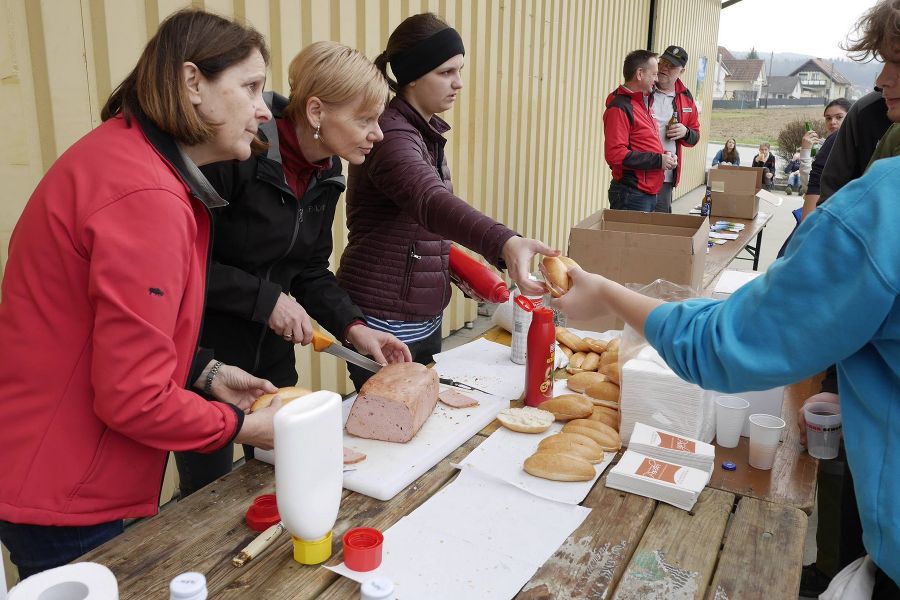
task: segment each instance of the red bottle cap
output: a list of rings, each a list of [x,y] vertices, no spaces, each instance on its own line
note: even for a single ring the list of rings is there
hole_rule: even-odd
[[[363,527],[348,530],[343,537],[343,548],[344,562],[347,568],[359,572],[364,572],[376,569],[382,561],[383,534],[376,529]]]
[[[280,522],[280,517],[277,506],[276,498],[275,494],[265,494],[255,498],[246,513],[245,519],[248,526],[255,531],[264,531],[271,526]]]
[[[527,312],[531,312],[535,309],[535,305],[533,301],[527,297],[521,294],[516,297],[514,302],[521,308]]]

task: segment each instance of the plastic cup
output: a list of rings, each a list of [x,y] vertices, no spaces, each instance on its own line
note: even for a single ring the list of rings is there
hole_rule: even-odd
[[[781,418],[766,414],[754,414],[749,416],[750,426],[749,455],[749,463],[751,467],[762,470],[768,470],[772,468],[780,441],[781,436],[786,424]]]
[[[827,402],[815,402],[807,404],[803,407],[807,431],[807,446],[809,454],[815,458],[822,459],[833,459],[837,457],[842,433],[842,421],[839,404]]]
[[[721,395],[715,398],[716,410],[716,441],[719,446],[726,448],[733,448],[737,446],[739,441],[748,409],[750,404],[747,400],[736,396]]]

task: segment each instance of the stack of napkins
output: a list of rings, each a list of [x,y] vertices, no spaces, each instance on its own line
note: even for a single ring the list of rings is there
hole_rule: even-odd
[[[682,380],[667,366],[657,352],[648,345],[633,359],[624,364],[621,376],[620,409],[621,420],[620,433],[623,443],[628,446],[635,423],[642,422],[682,436],[709,442],[715,435],[715,414],[711,396],[698,386]]]
[[[715,460],[714,446],[695,439],[683,437],[676,434],[641,423],[636,423],[630,438],[629,449],[647,456],[672,463],[707,471],[711,471]]]
[[[685,510],[691,509],[709,480],[710,472],[664,461],[629,450],[623,454],[619,462],[608,474],[606,483],[608,487],[652,498],[672,505]]]

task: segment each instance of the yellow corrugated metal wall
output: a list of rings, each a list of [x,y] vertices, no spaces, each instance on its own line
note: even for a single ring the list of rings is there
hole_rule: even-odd
[[[99,123],[99,109],[113,87],[126,75],[161,19],[181,7],[192,6],[247,20],[267,36],[273,53],[269,89],[286,92],[286,68],[292,57],[304,46],[319,39],[335,39],[376,57],[391,31],[408,15],[433,10],[460,31],[467,45],[465,88],[455,108],[444,117],[453,125],[448,151],[456,192],[476,207],[527,236],[541,238],[553,246],[565,249],[570,226],[605,205],[610,172],[603,159],[601,114],[604,98],[621,81],[621,61],[628,51],[646,46],[650,0],[24,0],[0,0],[0,177],[5,189],[0,205],[0,274],[5,263],[10,234],[28,197],[47,167],[72,143]],[[692,57],[685,80],[704,105],[703,128],[708,129],[711,86],[719,15],[719,0],[658,0],[653,50],[677,41]],[[298,366],[303,386],[349,391],[342,362],[298,349]],[[702,182],[706,134],[697,148],[686,153],[681,193]],[[455,294],[445,318],[444,334],[475,317],[475,304]],[[336,218],[334,265],[345,243],[344,209]],[[694,89],[697,56],[707,55],[707,76],[702,92]]]
[[[661,54],[668,45],[679,45],[687,51],[689,60],[682,78],[683,83],[690,89],[700,109],[701,139],[693,149],[684,149],[682,159],[682,180],[675,194],[676,198],[705,183],[706,149],[710,125],[713,89],[717,56],[717,43],[721,0],[657,0],[652,50]],[[701,86],[697,85],[699,63],[702,57],[706,58],[705,76]]]

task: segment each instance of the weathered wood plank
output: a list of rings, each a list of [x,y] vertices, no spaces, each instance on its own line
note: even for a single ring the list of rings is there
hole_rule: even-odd
[[[651,519],[656,502],[647,498],[607,488],[603,476],[582,504],[593,509],[589,516],[540,569],[516,597],[520,600],[604,599],[615,586]]]
[[[613,595],[616,600],[679,600],[702,599],[712,577],[721,543],[735,499],[733,494],[706,488],[690,513],[660,502],[648,527]]]
[[[204,572],[212,589],[225,585],[237,575],[229,560],[259,534],[245,525],[244,513],[256,495],[274,492],[274,468],[270,465],[253,460],[182,501],[166,506],[160,514],[128,527],[122,535],[80,558],[109,566],[118,579],[121,599],[167,597],[169,580],[181,572],[194,570]]]
[[[741,438],[736,448],[723,448],[716,445],[716,461],[720,464],[724,461],[733,461],[737,466],[737,471],[729,471],[719,468],[714,469],[709,486],[744,497],[756,498],[801,509],[807,514],[811,513],[815,500],[818,461],[810,456],[800,445],[797,424],[797,411],[805,399],[819,391],[820,377],[816,376],[790,386],[785,389],[783,416],[786,423],[784,439],[777,451],[775,463],[770,471],[757,470],[749,466],[749,438]]]
[[[268,600],[298,600],[317,597],[340,576],[320,566],[303,566],[293,560],[290,540],[287,535],[283,540],[279,540],[268,555],[252,562],[246,567],[223,589],[210,590],[210,596],[223,600],[233,599],[264,598]],[[367,526],[385,530],[411,512],[445,485],[458,471],[449,464],[461,460],[485,438],[476,435],[390,501],[383,502],[353,492],[342,501],[341,508],[334,528],[333,557],[328,564],[339,564],[342,560],[342,548],[341,537],[351,527]]]
[[[798,595],[807,522],[807,515],[798,509],[744,497],[740,500],[732,522],[726,534],[725,545],[707,596],[711,600],[734,600],[748,598],[759,598],[767,600],[796,599]]]

